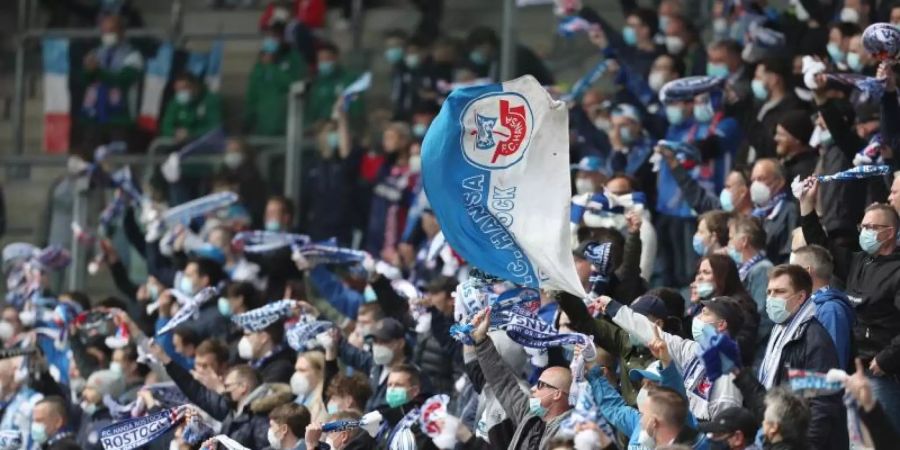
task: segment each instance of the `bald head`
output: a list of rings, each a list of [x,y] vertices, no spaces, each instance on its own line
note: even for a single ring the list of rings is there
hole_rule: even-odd
[[[769,188],[770,197],[781,191],[785,185],[784,166],[775,160],[770,158],[765,158],[757,161],[754,166],[752,171],[751,178],[751,182],[762,184]],[[751,187],[751,195],[753,191]]]
[[[554,366],[546,369],[542,372],[537,383],[531,390],[531,397],[537,399],[545,413],[541,416],[545,421],[549,421],[570,409],[568,398],[568,394],[572,380],[571,371],[567,368]]]
[[[572,379],[570,370],[568,368],[560,367],[550,367],[544,371],[540,378],[542,380],[567,392],[571,383]]]

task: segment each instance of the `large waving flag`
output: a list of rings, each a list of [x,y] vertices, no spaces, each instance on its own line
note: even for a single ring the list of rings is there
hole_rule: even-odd
[[[567,110],[563,102],[555,101],[533,77],[525,76],[508,82],[458,89],[451,93],[425,137],[422,148],[422,175],[427,196],[451,247],[473,265],[496,277],[527,287],[558,289],[580,296],[586,295],[576,274],[570,246],[569,212],[570,186],[567,120]]]
[[[63,153],[69,150],[69,139],[71,127],[71,102],[69,88],[69,40],[64,38],[45,38],[42,43],[42,49],[44,72],[44,148],[49,153]]]
[[[163,95],[171,71],[174,52],[173,46],[167,42],[159,47],[155,56],[148,60],[146,72],[144,78],[143,91],[139,115],[137,121],[138,126],[145,131],[155,132],[158,128],[159,119],[161,114]]]

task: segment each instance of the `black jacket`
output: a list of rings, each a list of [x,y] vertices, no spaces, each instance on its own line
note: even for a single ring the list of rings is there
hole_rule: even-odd
[[[763,114],[761,120],[757,119],[764,103],[757,103],[752,116],[746,126],[749,147],[739,150],[735,160],[735,165],[739,167],[750,167],[755,160],[776,156],[774,137],[776,126],[787,113],[805,108],[790,90],[781,101]],[[753,154],[748,150],[751,146],[754,150]]]
[[[814,173],[819,160],[819,156],[817,152],[808,148],[804,151],[785,159],[783,163],[786,173],[786,182],[791,183],[797,176],[802,180],[810,176]]]
[[[844,247],[832,244],[833,240],[829,239],[824,232],[815,214],[810,214],[801,218],[804,236],[808,244],[818,244],[829,248],[834,258],[835,277],[844,281],[846,292],[855,309],[857,319],[853,328],[853,336],[857,354],[867,365],[875,356],[882,370],[890,374],[900,374],[900,250],[890,255],[873,257],[863,252],[854,252]]]
[[[79,446],[84,450],[103,450],[99,437],[100,430],[113,423],[109,410],[102,406],[91,415],[84,413],[81,418],[81,423],[77,435],[76,440]]]
[[[251,367],[255,369],[260,376],[262,382],[269,383],[289,383],[290,379],[294,372],[296,353],[286,346],[282,346],[275,354],[258,364],[251,363]]]
[[[826,372],[832,368],[840,367],[836,350],[833,341],[825,328],[813,316],[800,326],[797,338],[785,344],[781,354],[780,369],[774,378],[774,385],[788,383],[788,368],[803,369],[818,372]],[[808,440],[812,447],[818,450],[845,450],[850,447],[846,423],[846,411],[840,394],[818,396],[809,400],[811,417],[807,434]],[[757,379],[755,370],[743,370],[735,379],[735,384],[743,393],[745,405],[761,419],[765,410],[764,399],[767,390]]]
[[[40,450],[82,450],[82,447],[78,445],[74,437],[71,433],[54,436],[44,444],[40,446]]]
[[[776,265],[784,263],[788,261],[791,250],[791,231],[799,224],[799,207],[797,201],[789,194],[777,212],[771,219],[767,218],[763,221],[763,227],[766,233],[766,257]]]
[[[859,412],[861,420],[868,430],[873,440],[875,450],[885,450],[895,448],[900,436],[894,429],[889,418],[886,414],[880,403],[876,403],[876,405],[871,411],[867,412],[864,409],[860,408]]]
[[[820,156],[819,171],[824,175],[836,173],[853,167],[852,161],[856,153],[868,143],[857,135],[854,127],[853,110],[847,100],[830,100],[817,107],[833,138],[833,144],[823,149]],[[867,180],[850,180],[836,183],[824,183],[820,185],[819,195],[822,212],[822,225],[829,234],[839,231],[853,233],[861,220],[864,212]]]

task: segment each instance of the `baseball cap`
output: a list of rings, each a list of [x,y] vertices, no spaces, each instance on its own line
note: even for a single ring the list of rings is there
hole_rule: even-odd
[[[715,297],[709,300],[701,301],[702,306],[710,309],[715,315],[727,322],[729,331],[732,336],[736,335],[743,326],[743,311],[738,301],[730,297]]]
[[[711,433],[715,434],[730,433],[741,431],[747,439],[752,439],[756,434],[759,427],[759,423],[750,411],[745,408],[735,406],[722,411],[713,418],[713,420],[699,424],[699,430],[704,433]]]
[[[375,326],[372,335],[376,341],[390,341],[403,338],[405,335],[405,328],[400,322],[393,318],[383,318]]]
[[[603,173],[603,164],[601,158],[597,156],[584,156],[579,160],[578,164],[572,165],[571,168],[573,170],[596,173]]]
[[[659,383],[662,379],[661,374],[661,363],[658,361],[653,361],[644,369],[631,369],[629,372],[629,378],[633,383],[637,383],[646,378],[651,381]]]
[[[644,316],[652,316],[659,319],[664,319],[669,316],[665,303],[659,297],[652,295],[643,295],[635,300],[630,306],[633,311]]]

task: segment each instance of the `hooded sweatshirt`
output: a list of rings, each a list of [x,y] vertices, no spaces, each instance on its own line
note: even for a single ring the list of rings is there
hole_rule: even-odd
[[[850,363],[852,332],[852,328],[855,321],[855,312],[846,294],[838,289],[828,286],[824,286],[812,294],[812,299],[815,305],[815,316],[824,327],[835,344],[841,368],[846,370]]]

